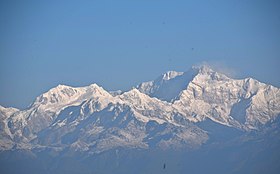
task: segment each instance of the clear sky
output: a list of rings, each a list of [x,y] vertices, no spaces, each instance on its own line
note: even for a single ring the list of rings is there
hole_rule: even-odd
[[[235,0],[231,1],[223,0],[135,0],[79,0],[75,1],[67,0],[63,1],[55,0],[0,0],[0,105],[24,108],[28,106],[38,95],[59,84],[64,84],[72,86],[84,86],[92,83],[96,83],[108,90],[127,90],[143,81],[151,80],[168,70],[187,71],[193,64],[198,64],[205,61],[226,70],[234,71],[237,78],[250,76],[264,82],[280,87],[280,0]]]

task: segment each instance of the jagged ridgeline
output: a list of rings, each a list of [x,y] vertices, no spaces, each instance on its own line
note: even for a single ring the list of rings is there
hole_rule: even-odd
[[[46,170],[39,170],[48,173],[64,171],[63,165],[68,166],[73,163],[71,156],[75,156],[76,170],[84,165],[85,173],[101,172],[105,161],[112,164],[105,173],[119,172],[142,173],[158,173],[185,170],[186,163],[197,165],[201,162],[209,163],[222,162],[226,165],[216,172],[226,172],[227,164],[232,163],[237,165],[231,166],[234,172],[254,172],[261,171],[261,167],[251,168],[243,167],[254,162],[250,160],[257,149],[263,149],[256,157],[263,157],[270,153],[272,149],[279,149],[279,136],[280,92],[279,88],[263,83],[251,78],[241,79],[233,79],[206,66],[192,68],[185,72],[170,71],[162,75],[155,80],[142,83],[130,90],[125,92],[120,91],[108,92],[96,84],[84,87],[72,87],[64,85],[59,85],[36,98],[34,102],[29,108],[22,110],[0,107],[0,133],[1,165],[4,173],[9,173],[9,165],[26,155],[26,160],[40,159],[38,166],[48,166]],[[280,159],[279,154],[274,153],[267,165],[263,164],[265,169],[270,165],[271,173],[278,168],[272,163]],[[216,155],[221,157],[211,161],[207,155]],[[202,169],[197,170],[193,168],[191,173],[200,173]],[[232,160],[220,160],[232,156]],[[263,161],[256,158],[255,164]],[[244,155],[248,156],[247,160],[242,160]],[[64,164],[57,159],[65,159]]]

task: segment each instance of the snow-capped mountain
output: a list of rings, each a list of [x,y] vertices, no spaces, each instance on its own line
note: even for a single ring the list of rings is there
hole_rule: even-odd
[[[0,150],[20,149],[51,148],[58,150],[68,149],[72,151],[81,151],[95,154],[121,147],[142,149],[157,148],[163,149],[174,148],[197,148],[212,138],[200,123],[209,121],[239,130],[244,131],[258,130],[264,125],[275,120],[280,113],[280,89],[260,82],[251,78],[241,79],[232,79],[205,66],[191,68],[188,72],[181,72],[169,71],[153,81],[141,83],[137,87],[125,92],[118,91],[108,92],[96,84],[84,87],[72,87],[64,85],[60,85],[37,97],[32,105],[24,110],[0,107]]]
[[[259,82],[251,78],[242,79],[240,80],[232,79],[223,74],[214,71],[208,66],[204,65],[199,67],[192,67],[192,69],[184,73],[180,73],[172,72],[173,76],[170,76],[170,72],[167,73],[161,76],[154,81],[144,82],[136,87],[142,92],[153,97],[156,97],[162,100],[168,101],[189,119],[194,122],[199,122],[208,118],[214,121],[225,125],[247,130],[250,129],[256,129],[260,126],[276,118],[280,112],[280,92],[278,88]]]

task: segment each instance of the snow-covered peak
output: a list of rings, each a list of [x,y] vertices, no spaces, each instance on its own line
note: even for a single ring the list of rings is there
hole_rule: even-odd
[[[129,98],[134,99],[143,99],[148,97],[147,95],[141,92],[137,89],[136,88],[132,88],[132,89],[126,92],[125,92],[119,96],[121,99],[131,99]]]
[[[1,113],[6,116],[9,116],[18,111],[19,111],[19,109],[11,107],[7,108],[4,107],[0,105],[0,113]]]
[[[213,68],[212,68],[208,65],[201,65],[199,66],[194,66],[193,65],[192,70],[197,71],[197,74],[195,78],[194,79],[201,81],[207,81],[211,80],[209,81],[217,80],[219,81],[224,80],[228,80],[229,78],[225,75],[217,71],[213,70]]]
[[[53,88],[66,88],[70,87],[70,86],[62,84],[59,84],[55,87]]]
[[[87,87],[92,88],[96,88],[98,89],[102,88],[103,90],[103,88],[99,86],[95,83],[91,84]]]
[[[196,70],[200,73],[204,73],[202,74],[207,73],[212,73],[215,71],[208,65],[205,64],[203,65],[192,66],[192,68],[190,69]]]
[[[34,107],[38,107],[43,110],[48,110],[54,112],[56,112],[68,105],[78,105],[82,103],[82,102],[86,100],[103,98],[108,98],[113,97],[108,92],[101,87],[96,84],[91,84],[91,85],[83,87],[72,87],[64,85],[59,85],[51,89],[45,93],[36,98],[35,102],[33,103],[32,108]]]
[[[104,96],[111,96],[111,94],[101,87],[99,86],[95,83],[93,84],[92,84],[87,87],[82,87],[78,89],[85,90],[88,92],[90,92],[94,95],[99,96],[97,95]]]
[[[177,99],[173,101],[174,105],[181,109],[186,113],[192,113],[193,117],[197,118],[199,121],[203,120],[207,117],[214,121],[224,125],[248,129],[255,129],[271,120],[280,113],[280,107],[275,104],[279,101],[279,90],[269,85],[263,84],[252,78],[248,78],[239,80],[230,78],[223,74],[213,70],[207,66],[203,66],[198,69],[199,72],[188,85],[186,89],[181,92]],[[272,106],[268,106],[273,102]]]
[[[140,108],[150,110],[149,108],[156,106],[159,107],[156,109],[160,109],[159,106],[166,103],[164,103],[164,102],[155,98],[151,98],[151,97],[139,91],[138,89],[134,88],[133,89],[127,92],[126,92],[119,96],[120,99],[125,103],[129,105],[133,106],[137,108]],[[162,108],[163,111],[166,108]]]
[[[70,100],[72,100],[80,95],[82,91],[76,89],[69,86],[63,85],[59,85],[51,89],[45,93],[36,98],[35,102],[34,102],[33,106],[38,105],[53,105],[62,103],[67,102]]]
[[[162,80],[169,80],[174,78],[183,74],[183,72],[169,71],[165,73],[160,77]]]

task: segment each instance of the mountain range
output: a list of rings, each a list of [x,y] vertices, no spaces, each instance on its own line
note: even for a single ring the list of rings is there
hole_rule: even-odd
[[[280,112],[280,89],[271,85],[265,84],[251,78],[239,79],[232,79],[221,73],[215,71],[208,66],[195,66],[185,72],[168,71],[154,80],[142,83],[128,91],[107,91],[97,84],[92,84],[85,87],[74,87],[63,85],[59,85],[37,97],[29,107],[23,110],[0,107],[0,153],[27,151],[37,154],[43,151],[50,153],[85,154],[88,158],[104,154],[116,153],[120,149],[127,151],[147,150],[158,151],[194,151],[214,146],[222,142],[224,147],[228,147],[234,144],[251,143],[275,133],[277,135],[279,128],[278,124]],[[276,140],[266,140],[274,145],[280,142]]]

